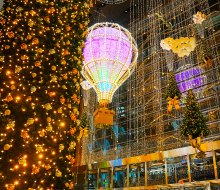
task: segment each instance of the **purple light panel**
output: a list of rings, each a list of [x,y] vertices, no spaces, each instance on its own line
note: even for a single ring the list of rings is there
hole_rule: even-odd
[[[206,77],[207,76],[203,75],[203,70],[199,67],[195,67],[188,69],[184,71],[180,72],[175,75],[176,81],[177,81],[179,90],[183,93],[190,89],[198,89],[198,90],[202,88],[202,87],[206,82]]]

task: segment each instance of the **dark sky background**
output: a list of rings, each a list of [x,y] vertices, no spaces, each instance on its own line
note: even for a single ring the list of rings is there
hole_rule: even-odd
[[[91,15],[91,21],[90,25],[91,25],[97,22],[115,22],[127,28],[130,18],[130,0],[128,0],[123,3],[111,5],[98,2],[92,10]]]

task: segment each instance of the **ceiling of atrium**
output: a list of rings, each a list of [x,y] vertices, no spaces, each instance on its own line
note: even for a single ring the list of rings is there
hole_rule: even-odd
[[[130,0],[128,0],[123,3],[111,5],[112,4],[106,4],[98,2],[96,4],[92,10],[91,15],[91,25],[97,22],[115,22],[125,27],[127,27],[128,24],[130,19]]]

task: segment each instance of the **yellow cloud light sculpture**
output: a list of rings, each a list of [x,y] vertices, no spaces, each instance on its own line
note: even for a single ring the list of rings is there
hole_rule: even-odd
[[[168,38],[161,40],[160,46],[165,50],[171,50],[175,53],[180,57],[189,56],[191,52],[195,50],[196,45],[196,41],[194,37],[181,37],[177,39],[175,39],[168,37],[170,38]]]

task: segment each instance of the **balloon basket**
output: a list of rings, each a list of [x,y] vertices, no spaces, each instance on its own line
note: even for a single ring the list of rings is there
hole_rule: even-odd
[[[102,108],[98,108],[94,113],[94,123],[95,127],[100,128],[102,128],[104,126],[108,126],[108,125],[112,126],[113,124],[113,120],[115,112],[113,110],[109,110],[109,109],[104,107]]]

